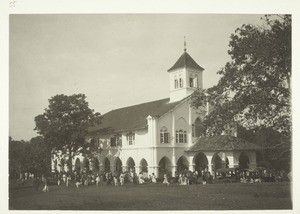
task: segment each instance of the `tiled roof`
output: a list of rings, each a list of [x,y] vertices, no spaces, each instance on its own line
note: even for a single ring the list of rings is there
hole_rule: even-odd
[[[166,99],[159,100],[140,104],[136,105],[113,110],[101,116],[103,117],[100,125],[89,128],[89,132],[94,132],[101,131],[110,133],[114,132],[123,131],[136,130],[141,129],[147,127],[147,119],[148,115],[155,116],[159,117],[163,115],[180,103],[181,101],[169,103],[170,99],[166,97]]]
[[[174,70],[180,68],[189,68],[201,70],[203,71],[204,69],[196,63],[192,57],[186,52],[184,52],[176,62],[168,71]]]
[[[222,151],[241,150],[258,150],[261,148],[257,145],[249,142],[240,138],[228,135],[218,135],[216,136],[206,137],[197,139],[194,143],[193,145],[186,149],[186,151]]]

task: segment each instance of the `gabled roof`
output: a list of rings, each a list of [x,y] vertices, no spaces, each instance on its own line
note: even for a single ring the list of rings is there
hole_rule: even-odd
[[[113,110],[103,115],[102,116],[101,124],[93,127],[89,127],[89,132],[105,132],[109,133],[121,131],[126,131],[142,129],[147,127],[147,119],[148,115],[153,116],[160,117],[179,104],[181,101],[174,102],[170,103],[170,98],[154,101],[140,104]]]
[[[192,57],[185,51],[184,52],[176,62],[168,71],[168,72],[172,70],[174,70],[180,68],[190,68],[199,70],[203,71],[204,69],[196,63]]]
[[[249,142],[240,138],[228,135],[218,135],[214,136],[201,138],[199,138],[194,142],[195,143],[184,151],[222,151],[243,150],[258,150],[261,148],[257,145]]]

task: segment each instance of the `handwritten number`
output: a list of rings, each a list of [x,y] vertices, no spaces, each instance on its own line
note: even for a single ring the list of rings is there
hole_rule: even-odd
[[[10,8],[15,7],[15,5],[16,1],[11,1],[10,0],[9,5]]]

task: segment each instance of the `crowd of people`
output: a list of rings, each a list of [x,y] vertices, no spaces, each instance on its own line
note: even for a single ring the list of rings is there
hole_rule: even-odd
[[[290,181],[291,179],[291,173],[287,173],[286,171],[282,170],[278,170],[272,169],[274,170],[269,170],[262,168],[258,168],[256,169],[237,169],[229,170],[226,172],[216,172],[216,179],[220,179],[229,178],[234,181],[239,181],[243,183],[247,183],[266,182],[275,182]]]
[[[30,179],[36,191],[38,191],[41,185],[44,192],[49,192],[49,184],[69,187],[71,183],[78,188],[90,185],[94,185],[97,187],[101,185],[107,185],[122,186],[127,183],[137,184],[154,183],[161,183],[167,185],[179,185],[202,184],[212,183],[219,178],[234,178],[243,183],[250,183],[266,181],[276,182],[283,181],[287,181],[291,180],[291,175],[282,170],[278,171],[262,170],[261,171],[255,170],[238,170],[219,173],[218,171],[214,176],[206,169],[192,172],[187,170],[179,172],[180,173],[175,172],[175,176],[172,177],[169,172],[161,172],[164,177],[159,178],[153,173],[148,175],[141,172],[138,175],[133,169],[123,172],[121,171],[112,173],[111,171],[99,172],[100,173],[86,170],[76,170],[73,172],[55,171],[49,178],[43,175],[39,176],[35,176],[32,174],[27,174],[19,179],[17,181],[18,187],[24,185],[24,181]]]

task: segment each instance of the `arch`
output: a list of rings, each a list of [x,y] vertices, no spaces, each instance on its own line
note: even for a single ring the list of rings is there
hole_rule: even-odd
[[[186,120],[182,117],[181,117],[177,119],[176,124],[176,130],[183,129],[181,130],[186,130],[187,126],[187,124]]]
[[[141,172],[144,173],[148,173],[148,165],[147,161],[143,158],[140,162]]]
[[[202,170],[208,169],[208,161],[207,156],[202,152],[197,153],[194,157],[195,169],[195,172],[196,170],[199,174]]]
[[[229,166],[229,161],[225,153],[220,151],[220,152],[215,153],[213,157],[212,158],[212,168],[214,172],[215,176],[216,174],[217,169],[226,168],[230,167]]]
[[[241,152],[239,156],[239,168],[244,169],[248,168],[249,167],[249,163],[250,163],[248,155],[244,152]]]
[[[118,156],[115,161],[116,171],[117,172],[122,172],[122,162]]]
[[[135,163],[132,157],[129,157],[127,160],[128,171],[132,171],[131,170],[135,171]]]
[[[104,171],[106,172],[110,171],[110,162],[108,158],[106,156],[104,159]]]
[[[78,158],[76,158],[75,163],[75,171],[78,171],[78,173],[81,169],[80,163],[80,159]]]
[[[170,172],[171,172],[171,161],[165,156],[161,158],[159,162],[159,177],[163,177],[164,174]]]
[[[189,166],[187,158],[184,156],[182,156],[178,159],[177,164],[177,172],[180,173],[184,171],[188,170],[188,164]]]

